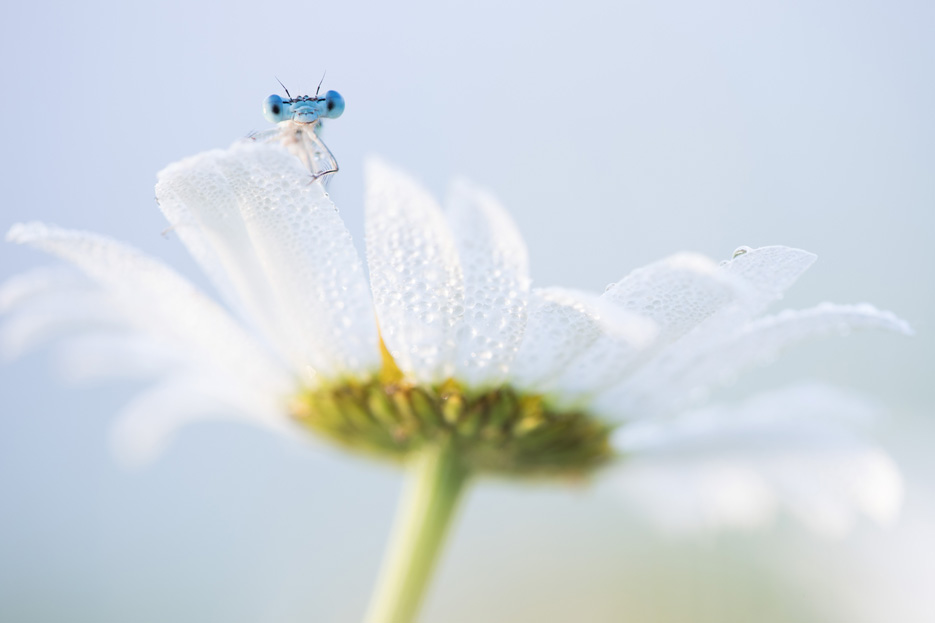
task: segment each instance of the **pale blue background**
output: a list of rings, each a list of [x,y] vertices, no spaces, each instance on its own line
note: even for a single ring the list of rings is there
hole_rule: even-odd
[[[738,245],[790,244],[817,252],[821,259],[787,298],[788,305],[869,301],[902,314],[919,332],[914,340],[867,334],[800,348],[776,367],[750,375],[745,391],[811,377],[860,389],[890,405],[893,415],[880,429],[915,484],[931,473],[935,284],[935,80],[935,4],[927,2],[583,2],[505,4],[501,3],[6,3],[0,24],[3,137],[0,227],[32,218],[106,233],[158,255],[204,284],[176,238],[160,236],[165,225],[153,201],[154,174],[169,162],[264,128],[260,105],[281,78],[294,93],[313,90],[321,75],[347,98],[346,114],[328,125],[324,135],[343,167],[330,189],[356,239],[362,233],[362,158],[372,152],[406,168],[440,194],[452,176],[465,174],[493,190],[514,215],[529,244],[535,283],[600,289],[632,268],[682,249],[726,259]],[[393,471],[340,456],[320,456],[244,426],[207,424],[189,428],[157,463],[139,472],[120,471],[107,451],[107,424],[136,387],[62,388],[45,350],[0,369],[0,620],[14,622],[237,622],[354,621],[360,617],[378,562],[401,479]],[[795,530],[662,541],[623,504],[589,492],[496,484],[472,492],[426,612],[425,621],[800,621],[922,621],[935,607],[910,585],[893,596],[864,570],[893,564],[892,578],[935,551],[935,541],[867,528],[841,543],[816,542]],[[48,260],[33,251],[0,244],[0,278]],[[930,488],[912,486],[908,517],[930,504]],[[914,579],[935,577],[924,563]]]

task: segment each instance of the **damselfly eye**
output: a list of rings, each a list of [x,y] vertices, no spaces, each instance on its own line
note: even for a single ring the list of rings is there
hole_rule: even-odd
[[[275,94],[274,94],[265,99],[263,106],[263,113],[265,118],[272,123],[277,123],[284,120],[285,116],[284,112],[285,108],[284,103],[281,97]]]
[[[323,116],[330,118],[337,118],[344,112],[345,104],[344,98],[336,91],[331,90],[325,94],[324,105],[325,110]]]

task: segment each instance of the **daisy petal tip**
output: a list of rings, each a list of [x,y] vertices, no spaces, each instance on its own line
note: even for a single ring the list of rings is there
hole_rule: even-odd
[[[905,486],[901,471],[893,459],[883,451],[876,450],[866,458],[866,471],[861,490],[857,493],[861,510],[871,519],[882,526],[892,526],[898,521],[903,505],[905,493]]]
[[[882,312],[888,317],[890,324],[890,328],[895,332],[908,337],[913,337],[917,334],[909,323],[892,312]]]
[[[691,252],[680,252],[669,257],[664,261],[672,268],[685,270],[702,274],[711,274],[717,271],[718,265],[714,260],[702,254]]]
[[[167,165],[157,173],[157,189],[162,185],[175,183],[178,179],[187,177],[192,171],[209,166],[224,156],[226,152],[220,149],[213,149],[183,158]],[[239,144],[235,143],[234,147]]]
[[[818,260],[818,255],[812,252],[803,249],[781,245],[772,245],[758,248],[754,250],[765,255],[770,254],[774,256],[781,263],[794,265],[800,267],[799,271],[803,272]]]
[[[468,178],[462,175],[458,175],[451,180],[449,187],[452,192],[470,192],[476,188],[476,185]]]
[[[817,261],[819,256],[815,253],[807,250],[797,248],[789,247],[784,247],[791,252],[797,253],[801,257],[803,262],[808,262],[809,266],[810,265]]]
[[[384,158],[376,154],[367,154],[364,158],[364,177],[368,184],[372,183],[376,179],[395,175],[399,172]]]
[[[42,238],[46,237],[49,233],[50,229],[46,224],[38,221],[22,222],[13,224],[8,231],[6,235],[6,241],[17,244],[28,244]]]
[[[850,307],[855,312],[864,318],[876,320],[876,327],[910,337],[915,335],[915,332],[909,323],[890,310],[882,310],[869,303],[858,303]],[[848,307],[826,302],[819,305],[817,309],[824,309],[833,310]]]
[[[456,176],[449,184],[447,192],[446,203],[448,205],[467,202],[471,203],[479,201],[493,201],[492,195],[466,176]]]
[[[769,252],[781,254],[811,263],[818,259],[818,255],[810,251],[794,247],[783,245],[768,245],[752,250],[759,253],[767,253]]]
[[[420,183],[403,170],[391,164],[382,157],[372,154],[365,157],[364,162],[364,177],[366,194],[370,197],[402,195],[410,199],[417,195],[425,193]]]
[[[907,337],[911,337],[915,336],[916,332],[908,322],[895,314],[891,312],[886,311],[882,312],[889,317],[894,331]]]

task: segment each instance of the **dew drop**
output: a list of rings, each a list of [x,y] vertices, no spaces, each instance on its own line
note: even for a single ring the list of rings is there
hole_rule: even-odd
[[[741,246],[734,250],[731,259],[734,259],[749,252],[753,250],[750,246]]]

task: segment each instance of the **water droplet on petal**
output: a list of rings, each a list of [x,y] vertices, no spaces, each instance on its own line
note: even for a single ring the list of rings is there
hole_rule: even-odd
[[[734,259],[749,252],[753,250],[750,246],[739,246],[733,253],[731,259]]]

